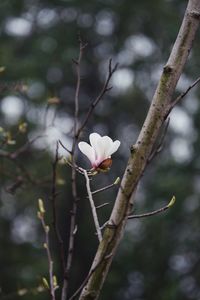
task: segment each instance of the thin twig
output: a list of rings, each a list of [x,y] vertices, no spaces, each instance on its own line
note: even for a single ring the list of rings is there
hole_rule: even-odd
[[[44,135],[40,135],[42,136],[38,136],[31,140],[26,142],[25,144],[14,152],[10,153],[10,157],[13,159],[15,159],[20,155],[26,152],[33,143],[37,140],[44,137]]]
[[[149,164],[155,157],[157,155],[162,151],[164,144],[164,142],[167,132],[169,126],[170,118],[168,118],[166,122],[163,126],[164,126],[164,130],[163,128],[160,138],[159,136],[159,142],[157,146],[156,144],[155,150],[154,148],[148,159],[147,163]]]
[[[54,277],[55,279],[53,272],[53,261],[51,255],[49,239],[49,226],[46,225],[44,218],[45,208],[44,210],[43,202],[40,198],[38,201],[39,202],[39,206],[38,217],[40,220],[45,233],[45,239],[44,248],[46,249],[48,261],[49,266],[48,271],[49,269],[49,278],[50,284],[49,289],[51,297],[52,300],[56,300],[55,295],[55,291],[57,287],[54,282],[55,282]]]
[[[85,181],[86,179],[86,185],[88,196],[90,203],[93,217],[95,226],[96,228],[97,235],[98,237],[100,243],[102,239],[102,235],[99,223],[97,214],[96,210],[92,196],[92,193],[90,187],[90,181],[86,170],[82,170],[84,171]]]
[[[58,159],[59,161],[58,153],[59,145],[58,140],[56,144],[55,158],[52,165],[52,185],[51,198],[52,202],[53,218],[53,225],[56,235],[57,240],[59,244],[60,250],[61,263],[63,271],[64,273],[65,269],[65,260],[64,247],[64,243],[62,238],[58,227],[57,216],[56,198],[58,194],[57,195],[56,187],[57,169]]]
[[[21,173],[20,175],[23,178],[24,182],[27,181],[33,185],[40,185],[45,184],[50,182],[49,177],[48,177],[45,179],[41,180],[37,180],[32,177],[32,176],[23,164],[17,159],[11,157],[9,152],[1,151],[0,152],[0,157],[3,157],[9,160],[13,163],[14,163],[17,168],[18,168]]]
[[[92,192],[92,195],[94,195],[98,193],[106,190],[113,187],[114,186],[118,184],[120,180],[119,177],[115,180],[115,182],[111,184],[97,190]]]
[[[46,234],[46,240],[45,245],[48,259],[49,267],[49,271],[50,287],[50,291],[52,298],[52,300],[55,300],[56,299],[55,296],[54,282],[53,277],[53,261],[52,259],[50,250],[49,245],[49,238],[48,231],[47,227],[44,222],[44,219],[41,219],[42,224],[45,232]]]
[[[87,113],[85,118],[79,128],[77,134],[78,137],[86,125],[95,108],[100,101],[102,99],[106,92],[107,92],[113,87],[109,87],[109,84],[112,76],[115,71],[117,70],[118,64],[114,64],[116,65],[112,66],[112,59],[110,59],[109,62],[109,68],[108,66],[109,71],[107,77],[103,86],[102,89],[97,97],[93,100]]]
[[[102,230],[106,227],[109,222],[110,221],[106,221],[101,227],[101,231]]]
[[[5,189],[8,193],[15,194],[16,190],[21,187],[24,181],[23,177],[21,176],[17,176],[15,182],[11,184]]]
[[[78,140],[78,125],[79,103],[80,84],[81,80],[80,69],[81,58],[82,60],[83,51],[87,44],[83,44],[79,35],[79,56],[77,61],[74,60],[75,66],[76,66],[77,80],[75,95],[75,101],[74,120],[74,124],[73,143],[71,153],[72,177],[71,175],[73,202],[71,212],[70,224],[69,243],[68,248],[67,261],[65,267],[64,279],[63,284],[62,291],[61,300],[67,300],[69,281],[69,273],[71,268],[73,256],[74,249],[74,245],[76,230],[74,230],[78,227],[76,225],[77,205],[78,199],[76,179],[76,169],[75,152]]]
[[[60,139],[59,142],[59,143],[63,148],[65,150],[70,154],[73,152],[70,150],[65,146],[63,144]]]
[[[134,215],[130,215],[129,214],[128,219],[143,218],[153,216],[157,214],[161,213],[168,209],[172,206],[174,205],[176,198],[175,200],[175,196],[173,196],[169,203],[165,206],[156,210],[155,210],[151,212],[140,214]]]
[[[104,85],[100,93],[97,97],[92,103],[84,120],[81,126],[78,128],[79,101],[80,85],[81,78],[80,73],[80,65],[84,48],[86,47],[86,44],[83,44],[79,36],[79,41],[80,47],[78,60],[73,60],[76,66],[77,78],[77,82],[75,96],[75,101],[74,124],[74,129],[72,150],[70,151],[65,147],[67,151],[71,154],[71,162],[70,162],[72,169],[72,187],[73,203],[71,213],[70,225],[69,244],[68,249],[67,262],[65,268],[64,280],[63,284],[61,300],[65,300],[67,299],[69,280],[69,274],[71,267],[73,255],[74,247],[74,243],[76,223],[77,205],[78,199],[76,183],[76,173],[79,168],[77,168],[75,160],[75,151],[79,138],[80,134],[84,128],[88,121],[94,109],[99,102],[107,91],[111,89],[108,85],[113,74],[117,68],[117,64],[112,68],[112,60],[109,61],[109,73],[106,80]]]
[[[77,172],[83,175],[83,173],[80,169],[76,164],[73,166],[71,162],[69,160],[65,159],[64,160],[66,163],[67,164],[72,168],[74,167],[75,168],[76,172]]]
[[[200,82],[200,77],[199,77],[185,90],[187,91],[185,91],[178,96],[175,100],[173,100],[171,104],[172,108],[181,100],[188,94],[188,92]]]
[[[1,153],[0,154],[0,158],[1,156],[13,162],[19,170],[19,171],[23,173],[23,178],[27,181],[28,181],[32,184],[37,184],[39,183],[38,180],[33,179],[31,175],[21,162],[20,163],[17,159],[13,159],[10,155],[10,153],[5,154]]]
[[[89,177],[96,175],[98,173],[97,171],[93,169],[89,169],[88,171],[87,169],[87,173]],[[84,170],[75,163],[74,167],[76,171],[77,172],[83,175],[83,171],[81,170]],[[72,161],[71,163],[70,159],[63,158],[66,163],[67,164],[72,168],[73,168]]]
[[[11,157],[9,158],[14,160],[14,159],[18,158],[18,156],[24,153],[28,150],[31,145],[32,144],[38,139],[44,137],[44,135],[40,136],[38,136],[31,140],[26,142],[26,143],[19,148],[13,152],[8,152],[2,149],[0,149],[0,156],[7,157]]]
[[[103,256],[101,260],[91,269],[86,277],[80,286],[69,299],[70,300],[71,300],[75,299],[78,294],[80,293],[84,286],[88,281],[93,273],[102,262],[110,257],[108,254],[107,256]],[[110,255],[112,255],[111,253]]]
[[[104,203],[98,206],[96,206],[96,209],[99,209],[110,204],[111,203],[106,202],[108,203]]]
[[[42,181],[34,179],[33,178],[26,168],[18,159],[18,157],[22,154],[24,154],[35,141],[40,138],[45,136],[38,136],[33,139],[29,141],[28,141],[22,146],[15,151],[14,152],[10,152],[0,149],[0,157],[3,157],[13,162],[19,170],[24,175],[20,174],[20,176],[24,178],[23,179],[24,181],[28,181],[32,184],[40,184],[45,182],[46,184],[46,181]]]

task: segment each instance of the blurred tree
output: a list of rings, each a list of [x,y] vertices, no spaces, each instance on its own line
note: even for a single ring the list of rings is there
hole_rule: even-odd
[[[112,78],[113,89],[106,95],[97,108],[84,131],[82,139],[87,139],[88,134],[93,131],[119,139],[122,143],[118,156],[116,155],[111,171],[95,178],[94,188],[98,188],[110,183],[123,174],[129,152],[129,146],[136,138],[143,122],[161,70],[176,36],[187,1],[168,1],[164,0],[144,1],[121,0],[117,1],[42,1],[8,1],[2,0],[0,4],[0,13],[1,43],[0,50],[1,64],[0,81],[1,101],[0,105],[1,129],[0,135],[1,141],[0,176],[1,180],[0,235],[0,255],[1,267],[0,282],[2,299],[20,299],[15,293],[18,289],[38,287],[43,276],[47,276],[48,271],[46,254],[43,248],[44,235],[37,217],[37,199],[40,197],[44,199],[49,218],[48,223],[52,223],[51,196],[52,164],[55,153],[56,140],[60,139],[70,149],[76,78],[74,68],[71,60],[78,57],[78,46],[77,35],[79,31],[88,45],[84,53],[81,70],[80,118],[83,119],[89,105],[101,88],[107,72],[108,61],[110,57],[121,66]],[[137,196],[136,211],[141,212],[155,209],[166,203],[172,194],[176,194],[177,202],[173,209],[165,214],[144,220],[129,220],[125,237],[121,245],[100,299],[148,300],[157,298],[163,300],[168,299],[172,300],[199,299],[200,295],[199,252],[200,239],[199,232],[199,149],[200,145],[199,134],[199,91],[196,87],[179,105],[172,114],[168,133],[164,149],[147,171],[140,185]],[[75,290],[86,276],[97,246],[90,210],[83,178],[79,177],[78,184],[80,200],[78,210],[78,228],[73,266],[70,281],[70,295]],[[58,178],[57,187],[59,194],[57,199],[59,227],[67,248],[71,198],[70,168],[60,164],[58,168]],[[183,91],[199,74],[199,39],[197,39],[189,61],[177,88],[177,92]],[[51,242],[55,265],[59,281],[61,272],[58,247],[53,230],[51,230]],[[111,205],[100,210],[100,222],[105,222],[109,216],[116,192],[115,188],[106,192]],[[41,136],[33,143],[28,143],[26,149],[13,160],[3,154],[15,152],[37,136]],[[49,299],[49,295],[45,293],[24,294],[23,299]],[[97,197],[97,203],[102,203],[103,194]],[[60,154],[67,156],[66,152],[60,146]],[[57,103],[51,105],[52,99],[58,99]],[[86,166],[86,162],[82,162],[80,158],[80,164]]]

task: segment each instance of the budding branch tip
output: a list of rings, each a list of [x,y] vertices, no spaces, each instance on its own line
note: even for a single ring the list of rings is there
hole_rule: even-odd
[[[172,207],[174,204],[176,200],[176,198],[177,197],[173,196],[170,201],[168,205],[168,208]]]

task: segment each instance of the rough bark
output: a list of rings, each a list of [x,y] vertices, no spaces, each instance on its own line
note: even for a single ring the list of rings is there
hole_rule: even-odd
[[[162,125],[172,108],[172,97],[178,81],[180,77],[192,46],[195,35],[199,25],[200,15],[200,0],[189,0],[187,8],[176,40],[167,63],[164,67],[148,113],[145,121],[136,143],[131,148],[131,153],[118,193],[112,213],[103,235],[103,238],[99,246],[91,268],[89,278],[78,300],[91,300],[98,299],[99,295],[118,245],[123,235],[128,216],[132,208],[134,195],[139,181],[144,171],[153,147],[154,146]]]

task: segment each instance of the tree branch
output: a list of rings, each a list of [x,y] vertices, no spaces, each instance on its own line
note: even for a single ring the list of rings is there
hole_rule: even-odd
[[[115,186],[118,185],[119,181],[120,183],[120,179],[118,176],[117,179],[111,184],[99,189],[92,192],[92,195],[94,195],[98,193],[102,192]]]
[[[200,81],[200,77],[198,77],[189,87],[174,100],[173,101],[171,104],[172,106],[172,108],[187,95],[189,91],[197,85]]]
[[[101,91],[100,92],[96,99],[93,100],[88,111],[84,120],[80,126],[78,130],[77,135],[79,136],[82,131],[86,125],[95,108],[100,101],[102,99],[106,92],[107,92],[112,88],[108,86],[112,77],[113,73],[117,70],[118,64],[114,64],[116,65],[112,66],[112,59],[110,59],[109,62],[109,71],[106,79]]]
[[[61,300],[67,300],[69,281],[69,273],[71,268],[73,256],[74,249],[74,245],[76,230],[77,227],[76,224],[77,207],[78,197],[76,179],[76,169],[75,152],[78,140],[78,125],[79,103],[80,83],[81,81],[80,66],[84,48],[86,47],[86,44],[83,44],[79,35],[79,56],[77,61],[74,60],[75,66],[76,66],[77,80],[75,95],[75,99],[74,120],[74,124],[73,143],[71,153],[71,157],[72,173],[71,177],[72,187],[73,202],[71,211],[70,224],[69,242],[68,249],[67,260],[65,268],[63,285],[62,290]]]
[[[39,199],[38,202],[39,206],[38,217],[40,219],[43,229],[45,233],[45,239],[44,248],[46,249],[49,267],[49,278],[50,286],[45,278],[43,278],[43,281],[48,289],[49,289],[51,297],[52,300],[56,300],[55,293],[55,291],[58,287],[56,283],[56,281],[55,277],[53,273],[53,262],[50,249],[49,240],[49,226],[46,225],[44,218],[45,211],[42,199]]]
[[[166,125],[165,123],[163,124],[164,128],[163,131],[161,127],[161,131],[162,130],[160,137],[159,135],[159,141],[157,145],[156,144],[155,149],[152,149],[152,151],[149,157],[147,162],[148,164],[162,151],[164,144],[164,142],[167,132],[169,126],[170,118],[168,118],[166,122]]]
[[[200,0],[189,0],[188,4],[181,27],[174,45],[167,63],[164,68],[152,101],[150,108],[143,126],[136,143],[131,149],[131,153],[112,212],[108,223],[105,229],[102,240],[99,246],[91,268],[91,269],[101,261],[97,268],[93,273],[84,287],[80,296],[79,300],[89,300],[98,299],[102,287],[111,264],[113,256],[124,233],[126,222],[132,208],[132,197],[137,187],[139,181],[147,165],[148,160],[153,148],[154,147],[162,125],[171,107],[171,100],[178,81],[182,72],[190,51],[192,47],[192,43],[195,37],[196,32],[199,26],[200,12]],[[106,261],[102,261],[102,257],[110,255],[110,258]]]
[[[90,187],[90,181],[86,170],[83,169],[84,177],[85,175],[86,185],[88,196],[90,203],[93,217],[95,226],[96,228],[97,235],[99,240],[100,243],[102,239],[102,235],[99,223],[97,214],[96,210],[92,196],[92,193]]]
[[[168,209],[174,205],[176,198],[175,200],[175,196],[173,196],[169,203],[165,206],[151,212],[143,213],[144,214],[129,215],[128,218],[129,219],[144,218],[156,215],[157,214],[161,213]]]
[[[65,260],[64,247],[64,243],[62,238],[58,227],[57,216],[56,197],[57,199],[56,185],[57,169],[58,159],[59,161],[58,153],[59,145],[58,140],[56,144],[55,158],[52,165],[52,185],[51,198],[52,202],[53,218],[53,225],[58,243],[60,248],[60,253],[62,269],[63,269],[63,274],[65,270]]]

